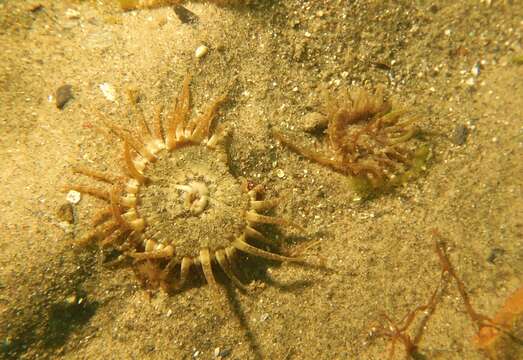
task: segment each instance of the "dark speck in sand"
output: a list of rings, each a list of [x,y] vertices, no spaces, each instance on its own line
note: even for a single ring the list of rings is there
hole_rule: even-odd
[[[487,259],[488,262],[494,264],[495,264],[497,259],[505,253],[505,250],[501,248],[493,248],[490,253],[490,254]]]
[[[72,85],[66,84],[59,87],[56,92],[56,107],[59,109],[63,109],[68,101],[73,97],[72,92]]]
[[[457,125],[452,136],[452,142],[456,145],[460,146],[465,144],[469,133],[469,129],[464,125],[462,124],[458,124],[460,125]]]

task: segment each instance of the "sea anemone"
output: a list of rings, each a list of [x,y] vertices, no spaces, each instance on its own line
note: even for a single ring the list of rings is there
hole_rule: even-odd
[[[106,184],[108,189],[82,185],[67,185],[65,191],[73,190],[99,198],[108,204],[94,216],[93,223],[94,229],[78,241],[82,244],[97,242],[102,246],[115,249],[134,261],[135,269],[145,283],[167,289],[179,289],[184,285],[192,268],[201,268],[207,282],[216,288],[213,266],[219,266],[228,277],[240,288],[247,288],[237,277],[234,267],[237,251],[275,261],[302,261],[298,257],[282,255],[262,249],[252,243],[275,245],[257,229],[259,224],[288,225],[284,219],[262,214],[278,205],[279,199],[263,199],[264,187],[233,177],[228,166],[228,154],[223,140],[226,132],[222,125],[213,130],[213,121],[221,104],[226,100],[225,95],[214,100],[205,112],[197,117],[191,117],[190,92],[190,77],[186,76],[181,93],[175,100],[172,110],[162,120],[162,109],[158,110],[151,127],[142,112],[139,133],[133,133],[107,120],[105,124],[123,143],[123,157],[126,169],[125,174],[117,175],[80,166],[74,167],[74,172]]]
[[[403,183],[423,170],[429,155],[429,148],[413,140],[418,131],[415,114],[407,108],[394,108],[390,102],[385,100],[380,91],[372,94],[362,88],[345,93],[330,101],[323,110],[325,118],[323,123],[325,139],[316,143],[314,149],[309,145],[303,145],[291,140],[289,135],[277,130],[272,133],[284,145],[299,154],[313,161],[346,175],[353,176],[359,189],[369,189],[386,188]]]

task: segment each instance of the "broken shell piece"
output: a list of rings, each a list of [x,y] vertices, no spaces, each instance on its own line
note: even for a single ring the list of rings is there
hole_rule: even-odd
[[[107,83],[103,83],[99,85],[99,87],[103,94],[106,99],[112,102],[114,102],[116,98],[116,92],[114,88],[111,84]]]
[[[197,47],[195,51],[195,57],[198,59],[203,58],[208,52],[208,47],[204,45],[201,45]]]
[[[74,204],[78,204],[81,199],[81,193],[75,190],[71,190],[67,193],[66,198],[66,199],[69,203]]]

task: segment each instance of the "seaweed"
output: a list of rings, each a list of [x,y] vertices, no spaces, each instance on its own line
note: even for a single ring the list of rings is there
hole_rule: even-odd
[[[482,351],[491,359],[517,359],[517,354],[513,357],[506,355],[510,352],[515,354],[514,346],[523,346],[523,340],[516,333],[517,329],[516,324],[520,320],[523,313],[523,287],[518,288],[512,295],[507,298],[504,304],[493,318],[478,313],[474,308],[464,283],[458,275],[446,252],[445,245],[447,241],[435,228],[432,232],[434,239],[434,249],[438,258],[441,270],[440,284],[433,292],[427,303],[419,306],[410,311],[399,323],[394,323],[388,315],[384,314],[381,316],[388,322],[387,326],[381,324],[372,328],[370,335],[374,337],[386,337],[390,339],[389,360],[394,357],[396,342],[401,342],[404,346],[406,359],[423,359],[427,357],[420,352],[418,345],[425,329],[438,304],[446,290],[448,284],[454,279],[458,292],[464,304],[466,313],[477,328],[477,333],[473,340],[476,348]],[[417,331],[412,338],[407,332],[420,312],[424,314]]]

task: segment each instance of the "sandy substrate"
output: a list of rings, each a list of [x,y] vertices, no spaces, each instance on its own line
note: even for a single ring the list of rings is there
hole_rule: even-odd
[[[523,266],[523,95],[523,66],[512,60],[523,52],[523,3],[519,1],[399,1],[271,1],[246,8],[221,8],[200,2],[185,5],[199,18],[197,24],[183,24],[171,8],[122,12],[116,3],[97,1],[0,1],[0,250],[0,358],[128,359],[213,359],[382,359],[387,356],[388,340],[369,336],[372,328],[384,323],[381,313],[398,321],[413,308],[426,302],[439,283],[440,269],[430,230],[437,229],[447,238],[448,253],[478,312],[492,317],[510,294],[522,286]],[[137,123],[126,94],[138,89],[147,115],[159,104],[170,105],[188,71],[193,75],[192,88],[195,112],[225,92],[230,97],[218,120],[233,129],[229,148],[231,173],[265,185],[270,196],[285,195],[287,200],[275,213],[304,227],[305,232],[280,227],[280,236],[300,241],[322,240],[306,252],[311,263],[324,263],[324,268],[275,263],[247,257],[242,259],[243,278],[259,285],[253,293],[240,293],[218,273],[226,295],[219,296],[196,275],[183,292],[173,295],[143,289],[130,268],[108,269],[99,250],[74,247],[74,240],[90,229],[89,220],[102,201],[85,196],[73,207],[74,223],[66,233],[58,210],[67,202],[60,188],[76,180],[70,165],[80,163],[118,172],[122,166],[122,144],[95,131],[102,114],[124,127]],[[351,86],[375,87],[383,85],[388,96],[421,112],[419,126],[426,132],[433,151],[427,173],[393,192],[356,202],[347,178],[280,147],[271,134],[271,127],[303,134],[303,119],[321,107],[326,95]],[[471,340],[478,329],[468,316],[455,284],[450,283],[424,330],[418,352],[430,359],[485,359]],[[55,91],[64,84],[72,85],[73,96],[60,111],[55,105]],[[510,343],[501,350],[506,358],[521,356],[522,346]],[[111,102],[99,88],[105,82],[115,89],[115,99]],[[209,53],[197,60],[194,50],[206,44]],[[396,358],[404,358],[403,345],[397,344]],[[521,318],[513,331],[521,333]]]

